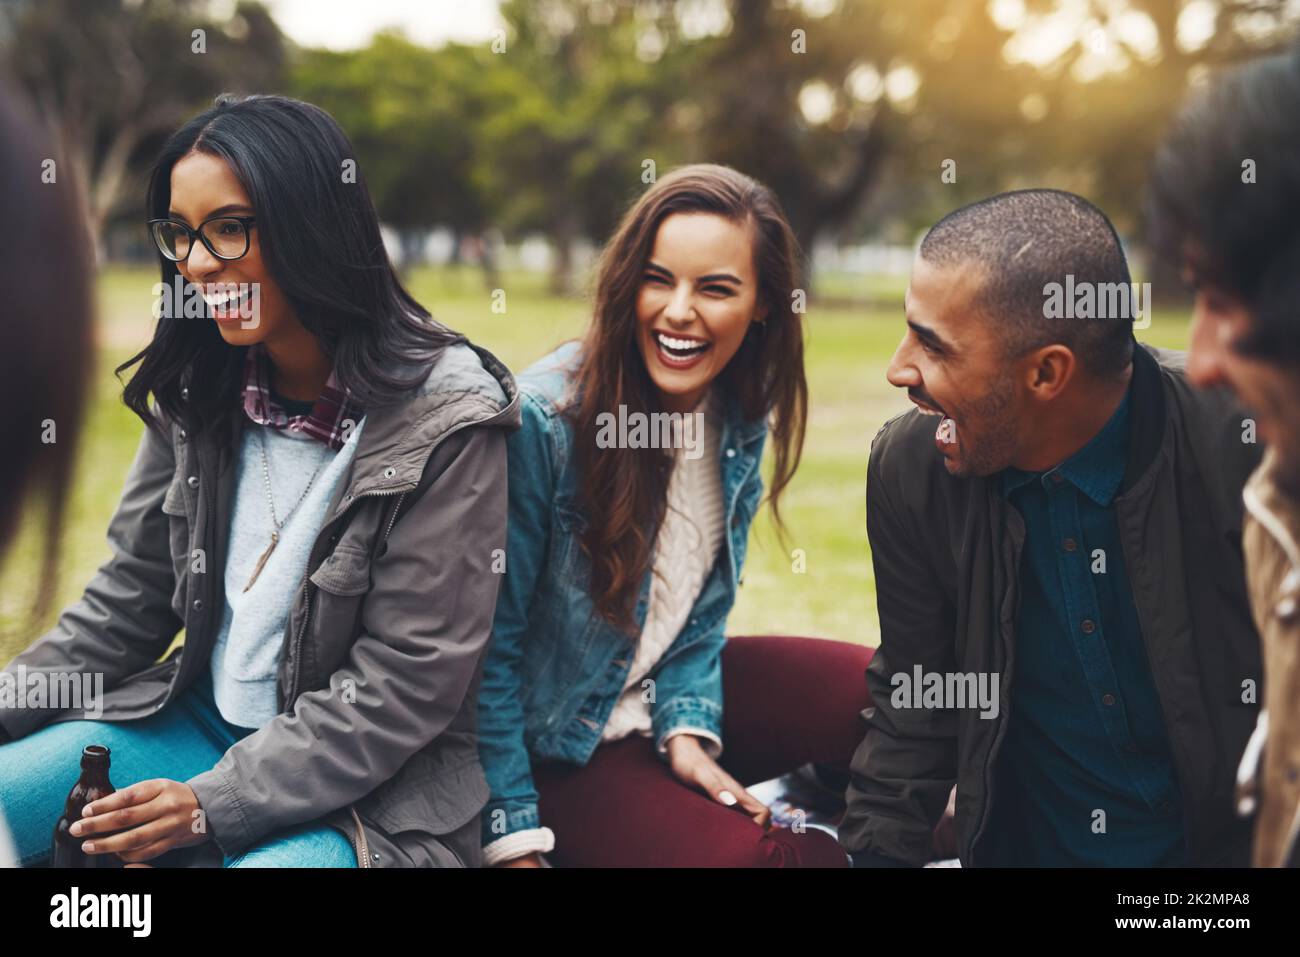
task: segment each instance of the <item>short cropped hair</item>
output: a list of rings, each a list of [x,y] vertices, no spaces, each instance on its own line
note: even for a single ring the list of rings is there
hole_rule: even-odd
[[[1237,345],[1241,352],[1255,356],[1300,363],[1300,45],[1285,53],[1256,60],[1230,71],[1193,99],[1180,115],[1153,163],[1148,206],[1148,220],[1154,247],[1176,267],[1189,263],[1198,277],[1242,298],[1252,314],[1252,332]]]
[[[985,277],[974,305],[1003,335],[1008,357],[1017,357],[1042,346],[1059,343],[1069,347],[1085,370],[1101,378],[1120,374],[1132,360],[1133,326],[1130,274],[1123,248],[1111,222],[1102,211],[1078,195],[1051,189],[1029,189],[998,194],[950,212],[927,233],[920,246],[920,256],[934,265],[953,266],[969,263],[981,267]],[[1070,308],[1065,316],[1049,307],[1051,283],[1063,292],[1069,288],[1083,289],[1082,283],[1091,283],[1098,303],[1107,299],[1100,292],[1110,289],[1112,308],[1094,309],[1087,319]]]

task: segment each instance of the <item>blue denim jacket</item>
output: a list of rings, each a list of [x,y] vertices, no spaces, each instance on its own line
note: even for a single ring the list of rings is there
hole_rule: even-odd
[[[567,343],[518,376],[524,423],[508,440],[509,507],[506,566],[479,694],[479,748],[491,795],[482,817],[484,845],[516,831],[541,826],[530,762],[556,758],[582,766],[589,760],[627,679],[635,651],[627,636],[597,616],[589,590],[590,564],[578,541],[582,528],[571,424],[561,413],[581,344]],[[726,399],[719,448],[727,535],[685,626],[654,668],[655,700],[651,706],[653,735],[660,744],[673,729],[688,727],[707,730],[721,738],[722,700],[721,651],[745,556],[749,529],[762,493],[760,462],[767,431],[765,421],[744,422],[737,401]],[[651,574],[646,572],[635,611],[638,633],[645,620]]]

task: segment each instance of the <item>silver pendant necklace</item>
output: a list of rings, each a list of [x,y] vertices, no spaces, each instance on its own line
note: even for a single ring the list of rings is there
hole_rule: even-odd
[[[292,516],[305,499],[320,472],[329,459],[323,460],[313,473],[298,500],[283,520],[278,519],[275,507],[266,446],[264,427],[260,427],[258,433],[263,468],[265,487],[273,525],[270,542],[255,564],[252,574],[242,591],[247,592],[254,584],[279,542],[279,531]]]

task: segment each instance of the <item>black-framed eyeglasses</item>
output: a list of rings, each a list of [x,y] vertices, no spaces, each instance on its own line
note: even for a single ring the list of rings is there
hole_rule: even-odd
[[[249,247],[249,229],[256,222],[256,217],[222,216],[203,221],[196,230],[181,222],[166,218],[149,220],[147,224],[158,249],[168,259],[178,262],[186,261],[190,253],[196,236],[213,256],[222,260],[236,260],[245,255]]]

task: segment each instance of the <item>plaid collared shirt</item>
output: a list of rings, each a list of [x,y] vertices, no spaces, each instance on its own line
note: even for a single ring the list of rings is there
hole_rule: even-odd
[[[364,413],[348,391],[341,386],[333,372],[307,415],[290,415],[272,399],[267,363],[261,346],[254,346],[248,349],[244,370],[243,401],[244,412],[252,422],[273,428],[301,432],[327,445],[338,452]]]

